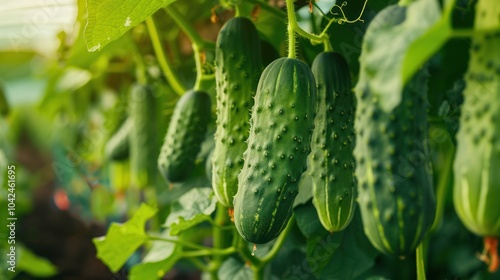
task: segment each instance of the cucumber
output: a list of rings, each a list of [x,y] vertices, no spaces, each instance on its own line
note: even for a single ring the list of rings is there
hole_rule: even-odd
[[[211,116],[211,101],[209,95],[202,91],[189,90],[180,98],[175,107],[157,162],[159,171],[166,181],[172,183],[184,182],[189,176],[194,168],[196,157],[199,152],[206,133]]]
[[[251,126],[247,149],[244,154],[244,166],[238,177],[239,188],[234,200],[234,217],[237,230],[244,239],[255,244],[261,244],[266,243],[277,237],[286,226],[292,214],[293,203],[298,191],[298,185],[300,177],[307,167],[307,156],[310,152],[310,144],[315,113],[316,95],[315,81],[310,69],[305,63],[299,60],[290,58],[280,58],[271,63],[263,72],[259,81],[254,105],[252,109]]]
[[[141,188],[148,186],[154,183],[157,172],[156,167],[153,160],[156,156],[158,152],[157,147],[155,123],[156,107],[154,94],[150,86],[139,84],[134,84],[131,89],[131,94],[129,100],[129,116],[132,122],[130,132],[130,155],[131,183]]]
[[[354,96],[351,90],[351,81],[349,69],[346,61],[341,54],[334,52],[323,52],[316,57],[312,66],[312,72],[317,82],[317,103],[316,116],[314,120],[314,130],[311,145],[311,153],[308,157],[308,168],[313,184],[313,203],[317,211],[319,219],[324,228],[330,232],[340,231],[346,228],[352,219],[355,208],[356,189],[354,171],[355,165],[353,151],[355,143],[354,124],[355,103]]]
[[[259,77],[262,70],[260,40],[255,26],[249,19],[242,17],[237,17],[230,20],[224,25],[219,34],[216,46],[216,73],[217,95],[217,127],[215,135],[215,148],[212,161],[213,165],[212,185],[216,196],[220,203],[227,207],[233,207],[233,198],[238,188],[237,176],[243,167],[243,154],[247,146],[246,141],[249,135],[250,110],[253,105],[253,97],[257,88]]]
[[[432,173],[428,148],[427,91],[428,72],[423,67],[402,90],[400,104],[391,110],[384,109],[376,94],[358,84],[356,95],[358,100],[355,123],[356,139],[355,153],[356,163],[356,176],[358,180],[358,200],[363,221],[365,233],[375,248],[384,253],[403,257],[414,251],[430,228],[434,219],[436,206],[433,190]],[[402,23],[406,15],[406,8],[395,4],[384,9],[374,18],[367,31],[366,36],[375,36],[374,31],[383,28],[394,28]],[[369,46],[363,45],[363,51]]]
[[[497,29],[496,31],[480,33],[473,35],[468,68],[465,76],[466,86],[464,92],[464,100],[457,139],[457,147],[454,165],[454,179],[453,200],[456,211],[460,219],[469,230],[478,235],[485,237],[485,242],[488,238],[497,240],[500,236],[500,208],[498,204],[500,200],[500,143],[500,55],[499,51],[500,47],[500,7],[496,1],[480,0],[476,6],[475,29]],[[491,272],[497,267],[490,267]]]
[[[125,120],[125,121],[114,135],[110,138],[106,144],[104,154],[105,158],[116,161],[124,160],[129,157],[129,149],[130,143],[129,139],[131,130],[133,125],[133,120],[129,118]]]

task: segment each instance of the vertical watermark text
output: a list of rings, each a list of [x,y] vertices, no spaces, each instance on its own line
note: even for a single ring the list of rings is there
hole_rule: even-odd
[[[8,165],[7,168],[7,207],[6,211],[7,211],[6,225],[8,229],[7,247],[8,249],[6,254],[7,258],[8,270],[15,273],[16,263],[16,224],[17,220],[16,213],[16,169],[15,165]]]

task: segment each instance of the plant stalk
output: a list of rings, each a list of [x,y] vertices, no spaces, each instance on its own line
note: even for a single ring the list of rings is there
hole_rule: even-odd
[[[159,63],[160,67],[164,73],[165,77],[176,94],[180,96],[186,91],[183,85],[181,84],[179,79],[172,69],[170,64],[167,59],[167,57],[164,52],[162,46],[154,21],[152,17],[148,17],[145,22],[149,32],[153,47],[155,53]]]

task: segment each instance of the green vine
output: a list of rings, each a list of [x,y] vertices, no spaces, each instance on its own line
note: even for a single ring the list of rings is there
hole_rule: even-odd
[[[416,251],[416,258],[417,276],[417,280],[426,280],[425,269],[425,265],[424,242],[421,242]]]
[[[175,8],[170,5],[165,8],[165,10],[167,13],[187,36],[192,43],[192,47],[194,52],[194,56],[196,67],[196,78],[195,85],[192,87],[197,91],[200,87],[201,83],[203,79],[203,73],[201,57],[202,52],[207,49],[215,47],[213,43],[205,41],[201,37],[193,27],[187,21]]]
[[[348,20],[343,10],[343,7],[347,6],[347,2],[344,1],[341,5],[336,4],[330,9],[330,13],[333,15],[338,15],[338,13],[336,13],[332,12],[332,9],[337,8],[339,9],[342,14],[342,18],[335,20],[339,23],[337,24],[350,23],[354,23],[360,21],[360,22],[364,22],[365,21],[361,19],[361,17],[363,14],[367,4],[368,0],[365,0],[361,11],[359,15],[356,19],[352,20]],[[327,30],[329,26],[334,19],[332,19],[327,26],[326,28],[325,26],[325,30]]]
[[[164,52],[162,46],[153,18],[151,17],[146,19],[146,23],[150,36],[155,54],[156,54],[160,67],[164,73],[165,77],[174,91],[179,96],[183,94],[186,90],[180,81],[171,67],[171,65],[168,61],[167,57]]]

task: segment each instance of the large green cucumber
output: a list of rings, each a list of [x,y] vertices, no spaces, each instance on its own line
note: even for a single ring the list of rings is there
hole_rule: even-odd
[[[252,111],[250,135],[248,139],[248,147],[244,154],[245,165],[238,177],[239,188],[234,200],[234,217],[237,230],[244,239],[255,244],[260,244],[268,242],[277,237],[286,226],[292,214],[293,201],[298,193],[298,185],[301,174],[307,169],[307,156],[310,152],[310,142],[313,129],[313,122],[315,114],[316,94],[316,88],[314,78],[308,66],[300,60],[289,58],[280,58],[271,63],[263,72],[260,79]]]
[[[262,67],[261,58],[260,40],[255,26],[248,18],[237,17],[230,20],[224,25],[219,34],[216,46],[216,72],[217,94],[217,129],[215,135],[215,149],[213,153],[212,184],[215,194],[221,204],[227,207],[233,207],[233,200],[238,188],[237,176],[243,167],[243,154],[247,146],[246,141],[249,135],[250,110],[253,105],[254,97]]]
[[[500,6],[497,1],[485,0],[479,0],[476,6],[475,29],[494,30],[490,32],[477,33],[473,36],[468,69],[465,76],[466,86],[464,92],[464,100],[457,139],[457,147],[454,165],[454,206],[460,219],[468,229],[478,235],[488,237],[500,237],[500,103]]]
[[[355,198],[356,194],[354,170],[355,166],[353,152],[355,143],[354,124],[355,102],[351,87],[351,79],[347,62],[341,54],[334,52],[323,52],[316,57],[312,66],[312,72],[317,82],[317,107],[311,146],[311,153],[308,158],[308,168],[313,184],[313,202],[323,227],[331,232],[343,230],[351,221],[355,208]]]
[[[433,222],[435,214],[435,202],[428,146],[427,94],[427,84],[428,74],[423,67],[404,88],[401,94],[401,103],[391,110],[384,109],[377,95],[370,91],[368,87],[357,87],[357,105],[355,126],[356,138],[355,156],[356,160],[356,174],[358,181],[358,200],[363,221],[365,233],[375,248],[386,254],[403,256],[413,252],[428,231]],[[381,11],[374,19],[368,28],[366,36],[374,34],[374,30],[395,27],[402,23],[406,15],[406,8],[393,4]],[[363,49],[368,49],[364,44]]]
[[[153,184],[156,177],[157,172],[154,160],[158,152],[157,147],[155,123],[156,111],[155,97],[152,88],[148,85],[136,84],[131,87],[131,94],[129,100],[129,116],[132,120],[130,132],[130,156],[131,180],[133,184],[141,188]]]
[[[106,144],[104,152],[106,158],[108,159],[117,161],[127,159],[129,156],[129,149],[130,143],[129,139],[131,130],[133,125],[133,120],[129,118],[125,120],[125,121],[118,130],[108,141]]]
[[[209,95],[202,91],[190,90],[183,95],[176,104],[165,139],[158,158],[158,168],[163,177],[170,183],[182,182],[186,180],[194,168],[196,157],[199,152],[206,133],[211,116],[211,101]]]

